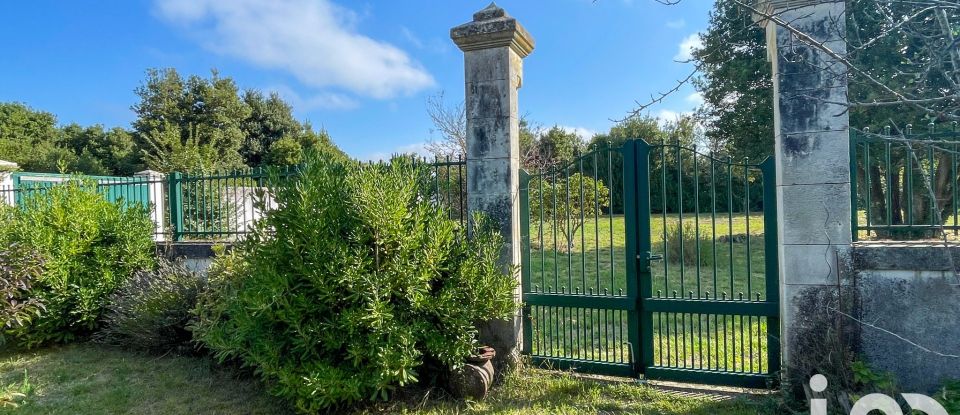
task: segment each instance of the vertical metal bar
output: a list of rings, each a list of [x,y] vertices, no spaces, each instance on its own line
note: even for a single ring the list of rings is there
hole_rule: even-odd
[[[750,192],[749,169],[749,158],[745,158],[744,169],[744,187],[745,191],[744,200],[745,224],[746,240],[746,244],[745,248],[746,252],[746,268],[747,284],[748,302],[752,296],[752,266],[750,232]]]
[[[775,159],[767,158],[761,165],[762,177],[764,188],[764,213],[765,275],[766,301],[776,304],[780,303],[779,288],[779,260],[777,251],[778,247],[777,208],[776,204],[777,200],[775,177],[776,173]],[[767,320],[767,327],[768,373],[777,373],[780,369],[780,316],[769,316]]]
[[[957,201],[957,195],[958,191],[957,186],[957,160],[956,156],[958,149],[957,145],[954,144],[951,154],[951,176],[950,189],[952,201],[951,208],[953,219],[954,236],[958,236],[958,221],[957,214],[958,210]]]
[[[174,241],[181,241],[183,236],[183,222],[182,189],[182,175],[178,172],[169,173],[168,180],[168,194],[169,208],[172,231],[172,236]]]
[[[614,249],[614,222],[613,203],[611,203],[611,209],[608,208],[610,248],[609,246],[610,264],[610,273],[611,285],[610,284],[611,295],[616,293],[615,271],[616,265]],[[608,177],[610,181],[610,191],[613,192],[617,190],[621,190],[621,199],[625,199],[625,180],[622,189],[615,189],[613,182],[614,173],[612,167],[612,159],[616,152],[608,144],[607,151],[607,157]],[[622,152],[621,155],[621,175],[625,175],[626,167],[625,160],[622,159]],[[611,194],[611,202],[613,199],[613,194]]]
[[[856,243],[859,239],[858,209],[857,180],[857,148],[859,144],[858,132],[853,132],[853,142],[849,147],[849,163],[851,182],[851,221],[852,241]]]
[[[930,199],[930,208],[928,213],[931,227],[941,225],[935,222],[937,217],[936,213],[939,208],[937,199],[934,192],[928,192]],[[936,183],[936,178],[933,145],[927,145],[928,155],[928,166],[929,170],[928,181],[932,184]]]
[[[696,147],[694,147],[693,155],[695,192],[694,195],[694,211],[695,215],[694,219],[695,229],[695,242],[696,279],[697,294],[696,298],[700,299],[702,294],[701,279],[701,260],[700,237],[700,225],[699,216],[700,212],[699,197],[700,190],[699,181],[699,161]]]
[[[864,141],[864,162],[865,186],[866,196],[865,200],[866,220],[866,235],[870,237],[870,228],[874,225],[872,217],[872,193],[870,167],[870,141]]]
[[[894,178],[891,159],[892,147],[891,143],[888,140],[885,144],[885,172],[887,177],[886,190],[886,215],[888,230],[889,233],[893,223],[893,216],[892,205],[893,196],[892,192],[893,188],[893,182]]]
[[[565,239],[564,241],[567,259],[567,266],[568,286],[571,293],[573,290],[573,281],[572,277],[573,273],[573,252],[572,243],[575,239],[573,232],[573,225],[571,217],[570,172],[569,168],[564,168],[564,182],[563,184],[565,193],[564,202],[565,223],[564,224],[566,231],[564,235]]]
[[[587,277],[586,272],[586,256],[587,248],[585,244],[585,236],[586,232],[585,225],[585,207],[584,183],[585,177],[583,174],[583,157],[582,155],[577,158],[579,170],[579,203],[579,230],[581,238],[580,252],[581,272],[580,279],[582,292],[586,294],[586,281]],[[573,241],[575,239],[575,235],[571,235]]]
[[[597,152],[595,151],[592,156],[593,157],[594,179],[594,197],[595,205],[594,218],[595,242],[594,249],[596,257],[596,267],[595,271],[596,275],[596,288],[598,295],[601,288],[600,271],[600,249],[599,236],[600,216],[601,214],[599,201],[600,197],[600,177],[598,169],[598,164]],[[612,209],[612,204],[611,202],[607,209]],[[612,186],[608,187],[609,191],[613,191]],[[610,242],[611,246],[614,245],[612,239]],[[611,193],[610,200],[612,201],[613,196]]]
[[[907,161],[906,175],[907,183],[907,190],[905,199],[907,203],[907,225],[911,227],[915,224],[913,220],[913,161],[914,153],[912,147],[907,147]]]
[[[640,304],[642,297],[638,291],[638,272],[639,256],[644,249],[649,250],[649,237],[643,237],[641,229],[645,229],[649,235],[649,213],[644,217],[643,212],[649,210],[648,198],[641,199],[638,194],[641,188],[646,189],[643,178],[647,176],[647,164],[642,155],[648,154],[649,148],[642,140],[630,140],[625,143],[623,147],[624,199],[625,230],[626,236],[625,246],[626,256],[626,280],[627,296]],[[635,373],[644,373],[647,362],[648,347],[641,347],[641,335],[640,306],[628,311],[628,342],[630,346],[631,363]],[[645,353],[641,357],[641,350]],[[642,151],[637,147],[643,147]]]
[[[651,220],[650,185],[650,147],[645,141],[639,140],[636,144],[636,157],[637,185],[637,223],[638,227],[636,233],[638,252],[646,257],[639,262],[636,275],[632,280],[638,280],[640,292],[635,294],[639,298],[638,309],[642,309],[643,300],[652,297],[652,276],[650,258],[652,249],[651,240]],[[644,310],[640,315],[642,365],[644,369],[654,365],[653,346],[654,348],[652,313]]]
[[[713,284],[713,299],[717,300],[718,280],[717,244],[716,229],[717,202],[716,187],[716,177],[715,164],[716,160],[712,152],[710,156],[711,182],[711,206],[712,248],[712,262]]]
[[[663,291],[666,296],[669,292],[668,264],[669,262],[668,235],[667,214],[668,210],[667,197],[667,178],[666,174],[667,166],[667,145],[661,145],[661,195],[663,206],[661,213],[662,221],[662,225],[661,234],[663,243],[662,248],[663,253],[664,285]]]
[[[732,158],[728,156],[727,159],[727,176],[728,184],[727,188],[728,192],[728,238],[729,258],[728,256],[729,270],[730,294],[733,295],[734,289],[734,265],[733,236],[733,212],[734,208],[733,203],[733,183],[732,179],[733,175],[733,165]]]
[[[558,241],[559,213],[557,195],[559,189],[557,189],[558,184],[557,179],[557,171],[554,170],[553,175],[552,192],[551,190],[553,200],[551,216],[553,217],[553,226],[554,262],[554,269],[555,283],[553,288],[554,292],[559,292],[560,287],[559,276],[559,258],[558,260],[559,250]]]
[[[546,268],[545,259],[547,247],[546,242],[544,237],[545,233],[544,228],[544,210],[543,189],[543,185],[545,178],[542,167],[538,169],[537,181],[538,185],[539,213],[539,227],[538,231],[541,255],[541,286],[546,288]]]
[[[684,294],[685,288],[685,273],[683,257],[685,253],[683,236],[684,230],[683,210],[684,210],[683,204],[682,165],[682,149],[678,141],[676,144],[677,180],[677,195],[678,205],[677,209],[678,217],[678,222],[677,237],[678,241],[680,258],[678,258],[680,277],[680,292],[681,298]]]
[[[522,322],[522,352],[526,353],[530,353],[532,349],[532,323],[530,313],[530,306],[524,298],[531,290],[530,231],[529,192],[530,175],[522,168],[519,173],[520,185],[519,193],[520,203],[520,233],[522,246],[521,249],[521,301],[523,305],[521,316]]]

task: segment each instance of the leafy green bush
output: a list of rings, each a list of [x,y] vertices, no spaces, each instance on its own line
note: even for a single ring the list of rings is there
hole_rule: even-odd
[[[4,331],[21,327],[27,324],[44,309],[43,304],[35,298],[30,298],[30,289],[34,281],[42,272],[42,261],[35,253],[27,251],[18,245],[0,247],[0,331],[0,345],[5,343]]]
[[[472,238],[431,201],[425,172],[413,166],[409,160],[395,159],[388,165],[363,166],[309,155],[295,179],[272,178],[273,200],[279,205],[230,254],[219,257],[209,277],[210,289],[198,306],[199,319],[193,334],[221,360],[237,360],[255,369],[277,395],[293,402],[300,411],[311,413],[364,400],[386,398],[394,388],[418,381],[426,358],[454,368],[476,350],[477,322],[508,317],[515,311],[513,296],[516,281],[497,265],[503,239],[475,217]]]
[[[137,270],[151,266],[153,262],[154,245],[152,239],[153,225],[144,208],[109,202],[98,192],[95,184],[79,180],[71,180],[40,192],[30,192],[22,196],[22,201],[0,231],[0,246],[18,245],[31,252],[35,252],[44,262],[43,272],[37,277],[30,291],[31,296],[44,304],[45,309],[28,324],[8,330],[26,348],[50,342],[67,342],[91,334],[97,326],[110,295]]]
[[[192,350],[192,334],[186,327],[192,322],[198,297],[205,286],[205,280],[178,261],[160,260],[156,269],[139,271],[122,285],[113,295],[105,313],[103,330],[95,336],[97,340],[104,343],[161,353],[173,352],[187,353]]]

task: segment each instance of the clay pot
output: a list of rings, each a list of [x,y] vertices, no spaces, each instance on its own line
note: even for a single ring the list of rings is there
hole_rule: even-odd
[[[486,397],[489,390],[493,383],[494,375],[494,368],[491,360],[496,356],[495,350],[490,347],[480,347],[475,355],[471,356],[466,359],[466,363],[460,369],[452,371],[449,378],[449,388],[452,394],[462,399],[468,399],[476,401],[481,400]]]

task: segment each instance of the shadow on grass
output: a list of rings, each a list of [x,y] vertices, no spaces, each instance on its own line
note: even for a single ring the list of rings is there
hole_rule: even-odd
[[[357,414],[387,413],[392,414],[509,414],[674,414],[779,414],[777,401],[770,397],[741,397],[724,400],[718,400],[700,396],[681,395],[623,379],[606,379],[586,378],[567,372],[550,372],[537,369],[526,368],[507,375],[502,384],[498,385],[485,401],[466,403],[456,401],[438,389],[413,391],[408,389],[400,400],[390,403],[375,405],[356,411]]]

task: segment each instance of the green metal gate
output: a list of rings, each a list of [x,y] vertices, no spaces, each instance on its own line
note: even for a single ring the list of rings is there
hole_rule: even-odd
[[[642,140],[629,141],[619,148],[601,148],[581,156],[568,165],[522,175],[521,199],[523,315],[523,350],[537,366],[581,372],[705,383],[760,387],[768,386],[779,369],[779,308],[774,164],[772,158],[758,164],[732,162],[677,144],[650,145]]]

